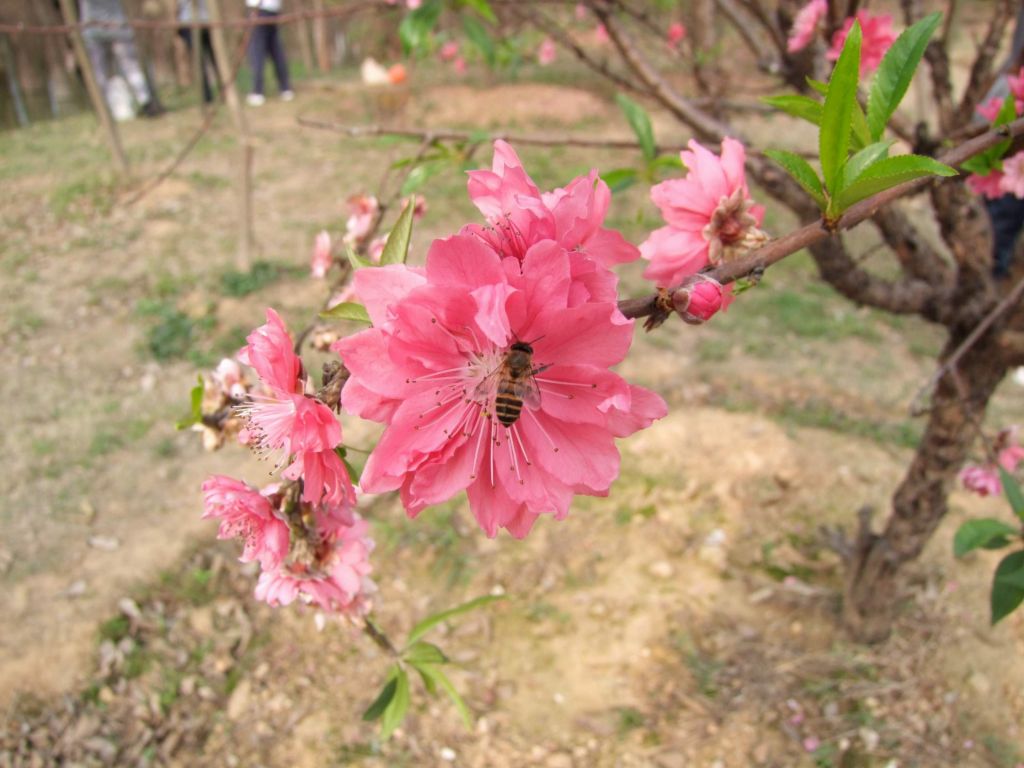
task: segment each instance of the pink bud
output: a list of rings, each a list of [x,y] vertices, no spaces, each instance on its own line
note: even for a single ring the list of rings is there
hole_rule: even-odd
[[[679,22],[674,22],[669,27],[667,33],[667,38],[669,46],[675,49],[681,41],[685,38],[686,32],[685,26]]]
[[[672,298],[674,308],[685,322],[696,325],[704,323],[720,310],[723,305],[723,289],[720,283],[713,279],[702,275],[695,275],[674,292]]]

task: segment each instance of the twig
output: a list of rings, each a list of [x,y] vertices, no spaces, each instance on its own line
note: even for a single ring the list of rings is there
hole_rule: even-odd
[[[55,25],[30,25],[22,23],[0,23],[0,32],[13,34],[64,35],[70,32],[91,29],[137,29],[156,30],[165,29],[176,30],[186,25],[176,21],[136,19],[123,21],[109,21],[93,20],[84,22]],[[361,0],[339,8],[326,9],[320,12],[307,10],[281,14],[271,17],[236,19],[227,19],[215,22],[211,21],[204,21],[194,25],[202,29],[225,28],[247,28],[270,25],[284,24],[307,19],[344,17],[361,10],[372,7],[391,8],[385,0]]]
[[[978,324],[974,329],[943,363],[924,386],[917,393],[912,402],[911,411],[912,415],[919,415],[920,409],[919,403],[929,392],[933,391],[938,382],[946,375],[955,369],[960,360],[977,342],[988,330],[999,317],[1016,304],[1024,294],[1024,277],[1014,285],[1011,290]]]
[[[934,182],[934,177],[927,177],[902,184],[879,193],[850,207],[830,230],[822,218],[778,239],[772,241],[744,257],[710,270],[707,274],[722,283],[732,282],[756,270],[763,269],[802,249],[828,238],[836,232],[850,228],[872,217],[883,207],[897,199],[917,191]],[[955,166],[1009,137],[1024,134],[1024,117],[970,140],[937,158],[948,165]],[[621,300],[618,308],[628,317],[636,318],[650,316],[658,311],[658,293],[643,298]]]
[[[378,628],[371,618],[368,616],[364,618],[363,629],[366,635],[380,648],[392,657],[398,657],[400,654],[383,631]]]

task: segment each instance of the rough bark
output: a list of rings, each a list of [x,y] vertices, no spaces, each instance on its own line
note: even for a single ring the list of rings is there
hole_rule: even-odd
[[[936,387],[926,431],[906,475],[893,497],[892,513],[881,535],[873,533],[868,520],[862,518],[861,528],[847,570],[843,609],[843,622],[856,639],[865,642],[878,642],[889,636],[900,598],[898,574],[902,566],[918,557],[948,510],[948,493],[977,433],[976,426],[982,419],[991,396],[1006,372],[1006,367],[989,340],[971,349],[963,358],[956,371],[942,378]],[[962,339],[951,335],[943,354],[943,359],[954,351]]]

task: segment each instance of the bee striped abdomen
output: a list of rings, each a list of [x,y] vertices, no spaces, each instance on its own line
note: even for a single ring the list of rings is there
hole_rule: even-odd
[[[508,428],[519,419],[523,405],[523,400],[518,396],[514,381],[502,380],[499,384],[495,399],[495,412],[500,423]]]

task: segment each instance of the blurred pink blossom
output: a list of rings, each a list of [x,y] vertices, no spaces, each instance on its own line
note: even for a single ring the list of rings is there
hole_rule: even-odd
[[[971,174],[967,177],[966,182],[967,186],[976,194],[981,195],[989,199],[995,199],[1003,196],[1005,193],[1002,186],[1004,173],[998,170],[994,170],[984,176],[976,174]]]
[[[677,21],[670,24],[667,31],[667,41],[669,46],[674,49],[678,47],[679,43],[686,37],[686,28],[682,23]]]
[[[354,245],[361,241],[370,231],[379,211],[379,204],[375,196],[359,194],[349,197],[347,201],[350,215],[346,223],[346,233],[343,238],[344,242],[350,245]]]
[[[1002,491],[1001,484],[997,471],[990,465],[966,465],[959,474],[959,478],[965,489],[973,492],[981,496],[1000,495]]]
[[[313,252],[311,262],[311,273],[314,278],[324,278],[332,263],[331,246],[331,239],[329,234],[325,229],[317,234],[315,239]]]
[[[597,44],[606,44],[611,40],[607,29],[605,25],[602,23],[597,25],[594,31],[594,39]]]
[[[542,66],[547,66],[551,64],[556,60],[557,52],[557,47],[553,39],[549,37],[543,40],[538,49],[537,55],[538,63]]]
[[[860,73],[862,77],[877,69],[887,51],[895,41],[897,36],[893,28],[893,17],[888,14],[873,15],[862,9],[856,13],[855,17],[848,17],[841,28],[833,35],[832,44],[826,55],[828,61],[837,61],[855,20],[860,22],[863,36],[861,50]]]
[[[453,68],[457,75],[465,75],[467,71],[467,64],[465,60],[462,56],[459,56],[453,60]]]
[[[1021,151],[1009,158],[1003,160],[1003,176],[999,183],[1000,190],[1008,194],[1012,194],[1019,198],[1024,198],[1024,151]]]
[[[247,384],[240,366],[236,361],[230,358],[223,358],[212,374],[213,381],[224,394],[231,399],[238,401],[244,398],[248,391]]]
[[[787,51],[792,54],[799,51],[807,46],[818,32],[822,21],[826,17],[828,9],[827,0],[810,0],[796,15],[790,35],[787,41]]]
[[[445,62],[452,61],[459,53],[459,43],[455,41],[448,41],[442,45],[439,54],[440,59]]]

